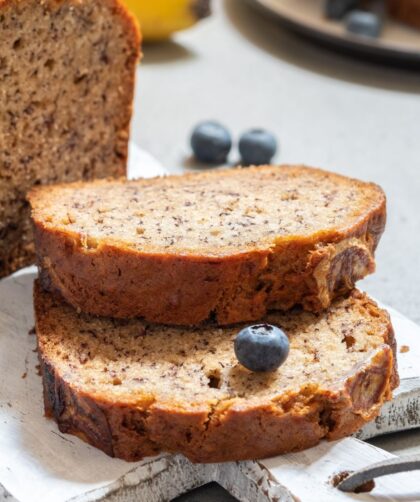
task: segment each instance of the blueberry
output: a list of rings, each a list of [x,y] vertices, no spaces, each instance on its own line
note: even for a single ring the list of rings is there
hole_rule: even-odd
[[[345,20],[346,24],[347,31],[351,33],[359,35],[373,38],[377,38],[381,32],[382,26],[382,22],[380,17],[376,14],[372,12],[363,11],[359,10],[354,10],[347,15]]]
[[[230,133],[225,127],[218,123],[213,121],[199,123],[193,130],[191,137],[191,146],[195,156],[199,160],[206,163],[217,164],[224,163],[226,160],[232,145],[232,141]]]
[[[253,129],[244,133],[239,140],[239,150],[243,166],[244,165],[256,165],[269,164],[276,152],[277,148],[277,142],[275,137],[270,133],[262,129]]]
[[[327,18],[338,20],[342,19],[351,9],[356,8],[360,0],[326,0],[325,7],[325,14]]]
[[[285,362],[289,353],[289,341],[287,336],[280,328],[266,324],[260,324],[247,327],[241,330],[234,341],[234,346],[235,354],[239,362],[248,369],[255,372],[266,372],[275,370]]]

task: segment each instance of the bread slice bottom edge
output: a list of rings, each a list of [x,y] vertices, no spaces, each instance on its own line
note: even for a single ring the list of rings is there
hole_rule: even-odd
[[[298,368],[298,373],[310,375],[283,388],[273,388],[273,379],[282,377],[282,367],[273,375],[252,374],[235,363],[229,349],[234,328],[227,330],[219,328],[174,328],[166,334],[167,327],[150,326],[139,320],[121,321],[79,314],[61,300],[46,292],[36,282],[34,292],[38,347],[44,392],[45,414],[56,421],[61,432],[73,434],[113,457],[134,461],[163,452],[182,453],[192,461],[205,463],[264,458],[315,446],[322,438],[334,440],[351,434],[378,415],[382,404],[391,399],[393,390],[398,384],[394,336],[389,316],[365,295],[356,290],[347,298],[336,301],[328,312],[320,315],[298,312],[279,315],[278,322],[294,328],[291,344],[291,363],[306,353],[304,332],[319,326],[343,326],[343,333],[330,332],[340,350],[347,350],[349,360],[357,361],[350,370],[340,371],[346,362],[341,356],[336,362],[326,346],[320,347],[321,360]],[[169,351],[164,346],[195,338],[204,342],[209,356],[214,352],[216,359],[232,361],[228,369],[217,370],[217,360],[211,359],[201,349],[168,363]],[[115,357],[112,345],[118,341],[127,345],[127,367],[124,371],[124,354]],[[315,380],[324,371],[337,371],[337,375],[327,383]],[[354,316],[355,331],[349,335],[348,317],[349,313]],[[156,342],[161,348],[151,355],[144,348]],[[359,320],[367,334],[357,332]],[[365,348],[356,353],[357,345],[365,342]],[[153,378],[162,363],[162,374]],[[195,376],[192,368],[202,367]],[[284,374],[295,368],[285,367]],[[80,348],[75,350],[75,336]],[[367,340],[372,335],[374,342]]]

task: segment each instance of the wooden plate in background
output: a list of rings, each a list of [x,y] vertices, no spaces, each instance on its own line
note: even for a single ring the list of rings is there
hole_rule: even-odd
[[[387,60],[391,62],[412,63],[420,63],[420,31],[409,27],[391,18],[385,14],[383,30],[379,38],[374,39],[348,34],[343,22],[330,20],[324,17],[324,0],[250,0],[255,4],[274,14],[291,28],[298,32],[340,48],[368,56]]]

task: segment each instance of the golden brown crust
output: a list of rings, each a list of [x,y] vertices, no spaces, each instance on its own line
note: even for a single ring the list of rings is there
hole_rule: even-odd
[[[378,415],[381,405],[391,398],[391,391],[399,384],[395,356],[395,341],[389,317],[364,295],[355,290],[345,306],[357,315],[358,310],[369,311],[374,325],[380,319],[376,329],[384,329],[379,335],[384,342],[374,350],[366,353],[364,359],[345,376],[327,387],[316,383],[306,384],[296,392],[287,392],[272,398],[254,400],[251,395],[241,398],[235,397],[204,401],[181,405],[175,401],[142,394],[137,387],[132,398],[87,391],[78,379],[71,383],[68,376],[48,348],[49,311],[51,303],[42,299],[46,295],[35,288],[36,323],[39,354],[43,378],[46,415],[56,420],[61,431],[74,434],[110,455],[132,461],[163,451],[180,452],[195,462],[215,462],[261,458],[304,449],[315,445],[323,438],[334,440],[351,434]],[[61,325],[62,321],[54,312],[53,320]]]
[[[260,319],[269,309],[286,310],[298,304],[310,311],[319,311],[328,307],[334,298],[351,290],[357,280],[374,271],[374,252],[384,229],[386,218],[386,200],[382,191],[374,185],[365,184],[360,190],[372,190],[376,198],[367,210],[354,217],[346,228],[332,228],[305,236],[279,237],[274,245],[238,253],[224,252],[222,246],[218,256],[185,254],[168,251],[162,252],[133,249],[121,243],[103,243],[95,249],[86,249],[81,242],[83,236],[45,223],[34,210],[36,249],[44,287],[51,291],[59,291],[69,303],[85,312],[118,318],[143,317],[148,321],[167,324],[193,325],[214,317],[220,325]],[[32,205],[41,206],[38,197],[39,191],[35,190],[30,197]],[[341,178],[333,174],[328,174],[340,183]]]
[[[100,4],[87,0],[0,0],[0,43],[2,50],[0,65],[0,79],[5,90],[0,99],[0,105],[5,117],[0,126],[0,278],[35,261],[29,210],[25,195],[32,186],[63,181],[125,175],[128,152],[128,142],[136,69],[139,56],[141,38],[137,21],[120,0],[104,0]],[[115,43],[108,44],[112,36]],[[114,25],[107,18],[113,18]]]
[[[389,10],[390,14],[397,19],[407,24],[420,29],[420,0],[388,0]]]

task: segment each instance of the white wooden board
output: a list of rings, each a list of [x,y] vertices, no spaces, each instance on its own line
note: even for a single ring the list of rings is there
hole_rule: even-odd
[[[306,500],[322,502],[360,500],[373,501],[420,500],[420,483],[413,474],[403,474],[381,479],[372,493],[358,496],[341,493],[331,486],[330,478],[342,470],[354,470],[393,455],[354,438],[349,438],[333,443],[324,442],[309,450],[262,461],[204,465],[194,465],[180,455],[164,455],[134,463],[129,463],[109,457],[72,436],[61,434],[53,421],[44,418],[43,413],[41,380],[36,369],[38,363],[35,351],[35,336],[28,334],[34,324],[32,308],[32,285],[36,272],[33,267],[0,281],[0,502],[83,502],[103,500],[110,502],[157,502],[168,500],[190,489],[212,481],[218,482],[241,501],[249,502]],[[367,426],[359,435],[364,438],[419,426],[420,376],[420,328],[400,314],[391,310],[392,317],[399,345],[410,346],[409,352],[398,354],[402,383],[392,403],[384,407],[383,412],[376,422]],[[141,162],[149,162],[146,156],[139,155]],[[149,169],[150,174],[156,173],[154,166]]]
[[[194,465],[181,456],[164,455],[133,464],[110,458],[72,436],[64,435],[59,432],[54,422],[43,417],[41,380],[36,369],[35,336],[28,334],[33,326],[32,299],[32,284],[37,272],[30,268],[0,282],[0,484],[3,488],[0,500],[16,500],[20,502],[37,502],[92,501],[104,498],[110,501],[155,501],[168,500],[189,489],[211,481],[217,481],[238,498],[248,502],[270,500],[293,500],[292,494],[305,501],[314,493],[323,500],[351,500],[354,496],[340,493],[330,485],[329,480],[335,474],[343,470],[352,470],[393,455],[353,438],[331,443],[326,442],[305,452],[286,455],[258,462],[248,462],[213,465]],[[386,406],[375,424],[367,425],[360,437],[370,437],[383,433],[419,426],[420,376],[417,368],[420,355],[420,327],[391,310],[399,344],[410,346],[409,352],[398,354],[402,384],[391,404]],[[420,484],[412,474],[403,474],[381,479],[372,495],[358,496],[357,500],[397,500],[397,495],[405,495],[404,500],[420,500]]]

